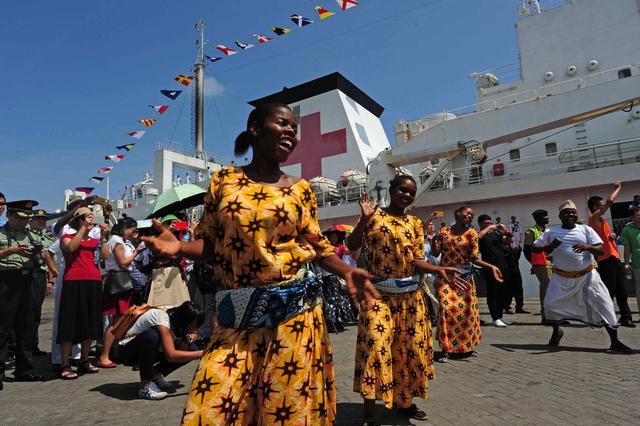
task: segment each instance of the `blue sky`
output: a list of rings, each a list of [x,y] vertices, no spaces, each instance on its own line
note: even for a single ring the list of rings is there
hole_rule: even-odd
[[[10,199],[33,198],[49,211],[62,205],[64,188],[94,185],[87,181],[102,166],[108,165],[103,155],[120,153],[113,147],[134,141],[137,148],[115,167],[111,177],[111,198],[125,185],[140,180],[144,171],[152,169],[152,155],[158,142],[166,139],[190,146],[190,101],[187,92],[173,102],[159,94],[159,90],[179,88],[172,77],[188,73],[196,57],[194,24],[201,18],[207,23],[208,55],[215,56],[214,44],[232,45],[235,40],[254,43],[253,33],[269,34],[272,25],[293,28],[288,16],[295,13],[314,19],[317,23],[213,64],[207,70],[211,91],[206,99],[205,144],[207,151],[230,159],[234,136],[243,129],[251,100],[338,70],[386,108],[381,120],[391,141],[394,120],[416,118],[447,108],[473,104],[475,91],[469,73],[517,62],[515,24],[518,0],[361,0],[359,7],[339,12],[335,0],[242,0],[224,1],[114,0],[101,2],[37,0],[5,3],[0,20],[0,150],[0,190]],[[125,132],[143,129],[135,120],[155,117],[148,104],[168,104],[172,106],[140,142],[132,140]],[[338,13],[320,22],[313,8],[318,4]],[[94,193],[104,195],[104,183]]]

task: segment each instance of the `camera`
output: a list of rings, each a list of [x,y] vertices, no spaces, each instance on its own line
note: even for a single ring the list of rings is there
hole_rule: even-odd
[[[43,256],[42,251],[44,247],[42,244],[34,244],[29,248],[32,253],[31,257],[33,262],[37,269],[45,265],[45,262]]]

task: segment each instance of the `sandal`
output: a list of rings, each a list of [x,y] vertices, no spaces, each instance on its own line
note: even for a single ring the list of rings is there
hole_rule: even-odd
[[[427,415],[424,411],[420,409],[414,404],[413,403],[410,407],[404,408],[400,408],[399,411],[404,414],[413,419],[421,421],[427,420],[428,416]]]
[[[81,362],[80,366],[77,371],[81,374],[94,374],[99,372],[100,370],[96,366],[92,365],[90,361],[89,360],[85,360]]]
[[[65,380],[74,380],[78,378],[78,374],[71,368],[70,364],[66,364],[68,365],[60,366],[60,372],[59,370],[60,378],[60,379]]]

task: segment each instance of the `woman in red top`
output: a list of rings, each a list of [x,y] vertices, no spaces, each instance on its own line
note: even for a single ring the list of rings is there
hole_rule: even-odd
[[[109,229],[106,223],[100,226],[101,240],[89,237],[89,232],[93,227],[93,213],[88,207],[78,208],[68,225],[77,232],[64,234],[61,239],[61,246],[65,259],[65,267],[59,312],[57,343],[61,344],[62,354],[62,361],[60,369],[60,377],[64,380],[76,379],[79,375],[70,367],[69,358],[72,345],[80,342],[82,347],[79,373],[97,373],[99,370],[89,362],[88,358],[91,341],[102,339],[102,291],[101,274],[95,262],[95,252],[101,241],[100,252],[100,257],[105,260],[109,255],[106,239]]]

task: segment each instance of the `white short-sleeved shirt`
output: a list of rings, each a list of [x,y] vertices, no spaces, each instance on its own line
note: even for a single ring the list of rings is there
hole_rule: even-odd
[[[144,332],[156,326],[163,326],[170,329],[170,320],[169,316],[165,310],[153,308],[148,311],[139,317],[132,327],[125,334],[133,336],[119,341],[120,345],[125,345],[135,338],[135,336]]]
[[[128,268],[123,269],[119,266],[116,260],[114,250],[117,245],[122,245],[124,249],[124,257],[130,257],[133,253],[135,249],[132,244],[128,241],[124,241],[123,238],[117,235],[112,235],[109,239],[107,244],[109,248],[110,254],[105,262],[106,270],[109,271],[131,270],[131,264]]]
[[[585,269],[594,262],[594,256],[589,252],[585,251],[581,253],[574,252],[572,248],[575,244],[587,244],[594,245],[603,243],[601,239],[593,229],[587,225],[577,224],[573,229],[565,229],[561,227],[556,227],[549,229],[543,233],[541,237],[534,242],[534,245],[540,247],[550,244],[556,238],[562,240],[562,244],[558,247],[554,249],[552,253],[554,266],[564,271],[580,271]]]

